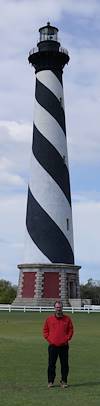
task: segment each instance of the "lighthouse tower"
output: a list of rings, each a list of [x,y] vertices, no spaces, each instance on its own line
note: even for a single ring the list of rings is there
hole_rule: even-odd
[[[29,53],[29,62],[35,69],[36,80],[33,133],[30,174],[29,179],[27,205],[26,222],[25,252],[24,263],[19,265],[20,273],[17,297],[15,301],[16,303],[40,305],[52,305],[57,298],[62,299],[65,306],[76,301],[80,301],[79,286],[79,266],[74,265],[74,253],[73,234],[72,213],[70,183],[68,160],[66,131],[63,86],[63,68],[69,61],[68,51],[62,48],[58,40],[58,28],[51,26],[48,21],[47,25],[39,29],[39,41],[36,48],[33,48]]]

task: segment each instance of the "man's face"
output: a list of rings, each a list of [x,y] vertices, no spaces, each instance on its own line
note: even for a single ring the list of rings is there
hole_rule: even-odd
[[[56,317],[59,317],[57,318],[62,317],[63,314],[62,305],[61,303],[56,303],[55,306],[55,313]]]

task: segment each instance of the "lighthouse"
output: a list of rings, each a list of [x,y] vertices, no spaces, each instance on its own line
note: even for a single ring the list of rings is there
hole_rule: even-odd
[[[63,85],[63,69],[65,65],[68,65],[69,59],[68,51],[61,46],[58,37],[58,28],[51,26],[48,21],[47,25],[39,29],[39,40],[36,48],[33,48],[29,53],[28,61],[35,70],[36,81],[35,87],[34,115],[31,160],[28,189],[26,219],[25,248],[25,254],[23,263],[18,266],[20,272],[17,296],[14,303],[36,305],[52,305],[56,299],[60,299],[66,305],[80,302],[79,281],[79,266],[75,265],[74,254],[73,232],[72,211],[70,183],[67,144]]]

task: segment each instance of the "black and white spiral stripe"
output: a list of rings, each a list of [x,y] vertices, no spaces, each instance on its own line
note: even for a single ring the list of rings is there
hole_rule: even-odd
[[[30,176],[28,192],[27,212],[26,221],[27,230],[26,239],[25,258],[26,262],[43,263],[74,263],[73,244],[72,214],[69,175],[66,136],[65,119],[63,95],[63,87],[56,74],[49,70],[45,70],[37,73],[36,78],[35,107],[32,151]],[[67,227],[67,218],[69,222],[69,230]]]

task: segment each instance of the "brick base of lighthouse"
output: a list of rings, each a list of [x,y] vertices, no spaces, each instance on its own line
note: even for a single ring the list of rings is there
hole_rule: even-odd
[[[79,306],[81,305],[80,293],[79,282],[79,272],[80,266],[61,264],[22,264],[17,266],[20,270],[19,281],[18,287],[17,296],[13,303],[15,305],[19,305],[42,306],[50,306],[54,305],[55,300],[62,300],[64,306],[76,305]]]

